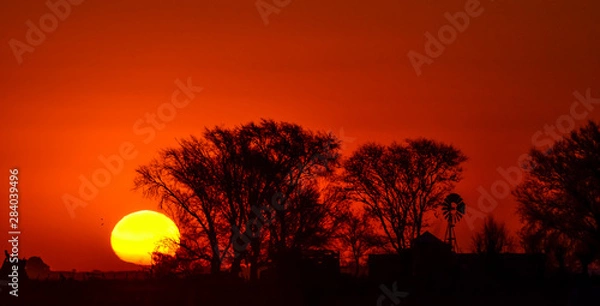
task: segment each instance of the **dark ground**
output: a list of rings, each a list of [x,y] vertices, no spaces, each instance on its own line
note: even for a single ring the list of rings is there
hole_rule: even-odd
[[[18,298],[7,296],[5,289],[0,300],[1,305],[128,305],[200,305],[204,306],[243,305],[249,306],[260,305],[326,305],[330,306],[345,305],[376,305],[379,298],[383,293],[380,288],[381,283],[347,279],[338,281],[336,285],[314,286],[307,283],[303,285],[293,282],[263,282],[256,284],[250,284],[240,280],[206,278],[189,280],[176,279],[168,280],[148,280],[128,281],[124,280],[54,281],[30,281],[21,284]],[[444,289],[432,290],[425,286],[398,284],[398,290],[406,291],[410,294],[397,304],[384,297],[380,305],[412,305],[511,306],[528,305],[600,305],[600,282],[596,280],[562,282],[545,280],[514,280],[502,283],[485,281],[468,284],[455,283]],[[391,283],[384,283],[389,288],[393,288]]]

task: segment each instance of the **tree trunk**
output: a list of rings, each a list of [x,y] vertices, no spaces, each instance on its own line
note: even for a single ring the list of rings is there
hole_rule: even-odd
[[[232,275],[238,277],[241,271],[241,267],[242,255],[240,254],[236,257],[234,257],[231,268],[231,273]]]
[[[211,273],[212,275],[216,275],[220,273],[220,269],[221,263],[220,256],[216,255],[216,257],[214,254],[211,260]]]
[[[251,247],[252,251],[250,257],[250,281],[254,281],[258,280],[258,259],[260,252],[260,242],[258,239],[254,238],[251,242]]]
[[[215,275],[219,273],[222,261],[217,238],[213,231],[213,234],[210,234],[209,241],[210,241],[212,253],[210,266],[211,274]]]

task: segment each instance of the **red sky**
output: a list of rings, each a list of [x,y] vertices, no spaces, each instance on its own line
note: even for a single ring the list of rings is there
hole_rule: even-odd
[[[438,1],[320,1],[312,0],[294,1],[268,17],[269,25],[265,25],[253,1],[215,1],[87,1],[72,7],[69,15],[30,53],[23,53],[20,65],[9,43],[13,39],[26,43],[27,20],[39,25],[39,18],[50,12],[44,0],[4,2],[0,15],[0,59],[1,137],[4,147],[0,154],[1,169],[19,168],[21,256],[41,256],[54,270],[131,269],[113,254],[108,240],[112,228],[123,215],[142,209],[157,209],[156,204],[131,191],[134,169],[154,157],[158,149],[175,144],[175,139],[198,133],[206,126],[234,125],[264,118],[295,122],[311,129],[331,130],[356,139],[348,144],[345,155],[366,141],[388,142],[421,136],[452,143],[470,157],[458,190],[468,204],[477,207],[479,185],[486,189],[501,178],[496,169],[515,166],[518,157],[532,147],[532,136],[546,125],[554,125],[559,117],[570,114],[574,90],[584,94],[590,88],[592,97],[600,97],[600,4],[596,1],[481,1],[482,14],[470,18],[470,24],[417,76],[406,54],[411,50],[425,55],[425,32],[435,33],[448,22],[443,14],[464,11],[466,0]],[[138,152],[84,208],[77,208],[72,219],[62,200],[64,194],[78,195],[80,175],[88,177],[103,164],[97,158],[117,153],[120,145],[129,140]],[[171,99],[176,80],[187,80],[204,89],[147,143],[132,130],[135,123]],[[506,221],[514,232],[519,226],[513,198],[499,199],[493,214]],[[465,221],[459,225],[459,244],[467,250],[471,232]],[[600,120],[600,104],[594,104],[585,119]],[[9,219],[7,205],[0,205],[1,218]],[[0,198],[7,199],[8,186],[0,191]],[[443,236],[444,225],[431,230]],[[2,232],[9,230],[2,220]],[[587,111],[581,104],[576,112]],[[584,120],[573,120],[578,127]]]

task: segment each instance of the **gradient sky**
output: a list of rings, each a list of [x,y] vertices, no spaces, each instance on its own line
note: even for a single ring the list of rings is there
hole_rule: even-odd
[[[25,53],[20,65],[8,44],[12,38],[26,43],[27,20],[39,24],[39,18],[50,11],[43,0],[5,1],[0,12],[0,65],[1,137],[4,147],[0,154],[0,169],[20,168],[20,195],[21,257],[38,255],[55,270],[121,270],[135,267],[120,261],[110,248],[110,231],[122,216],[139,209],[158,209],[155,203],[131,191],[135,168],[155,157],[158,149],[173,145],[176,139],[201,132],[205,126],[223,125],[230,126],[264,118],[294,122],[312,129],[331,130],[339,136],[341,131],[348,137],[345,155],[366,141],[388,142],[423,136],[454,144],[470,157],[457,190],[469,205],[477,207],[479,185],[487,189],[501,177],[495,169],[516,166],[517,158],[531,148],[533,134],[570,112],[574,90],[583,93],[589,88],[593,97],[600,97],[600,2],[592,0],[572,1],[481,1],[482,15],[470,19],[470,24],[418,77],[406,56],[410,49],[424,54],[425,32],[435,33],[448,22],[443,13],[464,11],[466,0],[294,1],[268,17],[269,25],[265,25],[253,0],[235,1],[85,1],[76,7],[32,53]],[[77,209],[72,219],[61,198],[65,193],[77,195],[80,175],[88,177],[102,165],[97,156],[115,154],[125,141],[133,143],[138,153],[85,208]],[[154,113],[161,104],[170,102],[176,80],[188,80],[204,89],[147,143],[144,135],[134,134],[133,125],[147,113]],[[493,214],[508,223],[512,232],[520,228],[513,197],[502,198]],[[461,248],[468,249],[472,230],[462,221],[458,229]],[[600,120],[600,104],[585,119]],[[1,220],[8,219],[7,205],[0,205]],[[443,238],[444,223],[430,229]],[[0,190],[0,198],[7,199],[7,187]],[[5,221],[1,221],[3,232],[9,231]]]

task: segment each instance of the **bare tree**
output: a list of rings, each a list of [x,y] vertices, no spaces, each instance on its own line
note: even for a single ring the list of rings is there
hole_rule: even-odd
[[[221,202],[218,182],[215,178],[219,176],[214,165],[219,161],[217,147],[203,140],[192,137],[188,140],[179,141],[179,148],[170,148],[162,151],[159,158],[152,161],[149,165],[141,166],[136,170],[138,174],[134,182],[135,188],[143,190],[145,196],[157,198],[161,207],[166,206],[176,215],[178,223],[188,235],[194,232],[200,233],[203,241],[207,243],[206,247],[195,249],[201,252],[200,257],[209,260],[212,274],[220,272],[221,261],[220,242],[225,234],[222,229],[222,217],[219,213]]]
[[[499,223],[491,216],[485,218],[483,229],[472,236],[472,242],[474,251],[480,254],[493,255],[497,255],[501,253],[509,252],[513,250],[515,245],[514,241],[506,227],[505,223]]]
[[[365,205],[366,210],[373,216],[381,226],[392,248],[399,252],[403,249],[409,247],[412,240],[419,236],[427,225],[424,218],[427,213],[433,211],[443,201],[445,196],[454,188],[455,183],[461,180],[462,169],[461,164],[468,159],[462,152],[453,146],[426,139],[407,140],[405,144],[394,143],[388,146],[372,143],[361,146],[344,164],[344,180],[347,185],[349,194],[352,199]]]
[[[242,190],[247,192],[240,197],[242,207],[241,211],[246,211],[245,235],[233,239],[239,242],[240,238],[247,243],[233,245],[236,250],[246,254],[250,265],[250,279],[256,279],[259,266],[270,259],[278,258],[277,253],[285,253],[290,249],[300,250],[324,244],[328,225],[327,221],[333,203],[322,196],[326,196],[316,183],[317,179],[331,176],[340,158],[339,152],[340,142],[331,134],[317,133],[304,129],[298,125],[264,120],[259,124],[250,123],[235,129],[237,147],[242,157],[242,168],[249,176],[242,181]]]
[[[339,160],[339,142],[333,135],[308,131],[295,124],[262,120],[259,124],[251,123],[228,129],[218,127],[206,130],[201,138],[193,137],[180,141],[178,147],[164,150],[159,157],[147,165],[138,168],[135,187],[144,191],[144,195],[159,199],[161,206],[170,212],[184,229],[184,233],[181,245],[192,256],[209,262],[213,273],[219,273],[223,260],[230,260],[232,272],[238,274],[242,260],[248,261],[251,268],[251,278],[256,280],[259,266],[267,260],[269,253],[297,246],[305,247],[317,247],[327,231],[327,223],[333,202],[325,197],[315,180],[331,175]]]
[[[336,236],[340,242],[341,247],[350,251],[355,269],[354,274],[358,277],[360,267],[364,262],[364,260],[369,253],[374,250],[381,249],[385,243],[384,237],[377,233],[376,227],[374,225],[373,218],[363,211],[349,210],[344,214],[340,223],[340,228]]]
[[[570,255],[577,257],[581,264],[582,273],[586,273],[589,264],[600,257],[600,154],[600,127],[594,122],[590,121],[582,128],[574,131],[562,139],[554,143],[549,150],[545,151],[534,149],[530,152],[531,158],[524,166],[526,173],[524,180],[516,189],[514,193],[519,203],[518,212],[525,223],[526,231],[532,233],[539,232],[544,233],[548,236],[557,233],[571,241],[569,243],[576,251]]]

